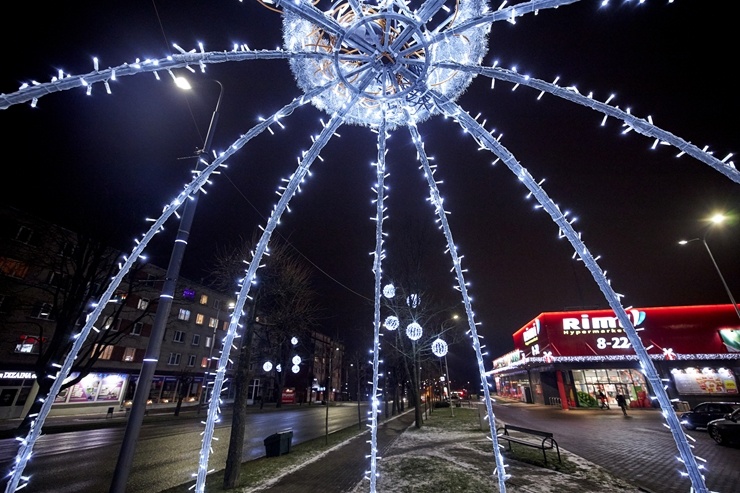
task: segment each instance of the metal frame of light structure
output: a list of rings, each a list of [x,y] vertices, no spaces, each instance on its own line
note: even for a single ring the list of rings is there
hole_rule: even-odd
[[[712,224],[713,225],[721,224],[727,218],[722,214],[715,214],[710,219],[711,223],[707,228],[701,238],[694,238],[687,240],[681,240],[677,243],[682,246],[695,241],[701,241],[705,248],[711,260],[728,296],[739,319],[740,319],[740,310],[731,292],[708,244],[706,240],[707,235],[711,229]]]
[[[172,250],[150,336],[136,388],[132,405],[110,488],[110,493],[125,493],[126,483],[132,466],[137,441],[140,433],[152,381],[160,355],[162,342],[165,334],[182,262],[187,244],[198,201],[198,189],[185,200],[179,226]],[[207,157],[202,158],[209,153],[224,91],[223,83],[214,79],[209,79],[219,84],[220,92],[211,119],[203,147],[199,154],[195,170],[196,174],[208,165]],[[176,85],[183,89],[191,89],[185,78],[174,77]],[[213,339],[212,346],[217,342]]]

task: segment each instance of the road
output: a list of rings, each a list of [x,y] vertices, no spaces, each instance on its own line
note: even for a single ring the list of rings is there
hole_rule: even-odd
[[[657,493],[685,493],[690,491],[690,481],[680,477],[679,470],[686,470],[680,466],[677,447],[660,411],[656,410],[630,410],[628,416],[624,417],[619,409],[603,410],[576,410],[566,411],[547,406],[502,403],[494,405],[494,411],[497,422],[509,423],[552,432],[560,447],[604,468],[616,476],[624,478],[645,489]],[[725,447],[717,445],[708,435],[705,429],[698,429],[688,434],[694,438],[694,456],[705,461],[698,460],[699,464],[706,463],[705,482],[710,491],[729,493],[740,491],[740,447]]]
[[[124,431],[123,425],[83,431],[77,431],[42,435],[34,449],[34,456],[23,473],[31,476],[30,484],[23,491],[29,493],[101,493],[109,490]],[[149,493],[161,491],[189,481],[197,470],[197,458],[200,450],[203,427],[199,419],[190,416],[179,420],[162,416],[145,422],[140,433],[131,473],[127,483],[127,493]],[[293,430],[293,445],[325,435],[326,423],[326,406],[303,406],[278,411],[252,412],[248,413],[243,459],[250,460],[263,456],[265,452],[263,440],[272,433],[288,428]],[[225,415],[223,422],[216,428],[209,466],[218,470],[224,466],[229,441],[230,417]],[[329,407],[329,433],[358,424],[358,413],[356,405]],[[17,451],[17,441],[10,439],[0,440],[0,470],[6,472]],[[363,408],[361,415],[364,419],[367,411]]]

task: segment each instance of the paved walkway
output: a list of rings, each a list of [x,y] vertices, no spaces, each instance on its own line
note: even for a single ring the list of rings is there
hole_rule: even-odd
[[[369,453],[369,434],[365,433],[344,444],[335,448],[320,459],[291,473],[267,488],[260,488],[259,492],[280,493],[308,493],[320,491],[324,493],[345,493],[352,490],[363,478],[370,465],[367,457]],[[382,457],[386,450],[390,448],[395,440],[410,426],[414,424],[414,412],[413,408],[396,417],[382,422],[378,428],[377,437],[378,456]]]

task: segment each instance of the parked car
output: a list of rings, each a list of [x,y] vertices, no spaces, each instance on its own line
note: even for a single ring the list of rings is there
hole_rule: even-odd
[[[726,415],[722,418],[708,422],[707,429],[709,434],[718,444],[723,445],[733,442],[740,443],[740,409],[736,409],[733,413]]]
[[[740,407],[740,403],[726,402],[704,402],[699,404],[690,411],[682,413],[679,417],[682,425],[688,430],[693,430],[699,427],[706,427],[710,421],[722,418],[726,415],[731,413]]]

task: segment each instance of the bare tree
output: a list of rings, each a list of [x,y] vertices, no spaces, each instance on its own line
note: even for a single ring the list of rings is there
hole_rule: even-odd
[[[285,374],[290,365],[291,339],[307,333],[315,323],[319,309],[311,283],[312,270],[296,256],[288,244],[277,242],[272,245],[264,267],[260,269],[252,304],[247,314],[246,331],[241,340],[235,378],[235,399],[230,441],[224,477],[224,488],[234,488],[238,483],[241,463],[246,412],[248,383],[252,376],[249,371],[251,358],[258,358],[272,361],[274,365],[282,370],[275,373],[275,386],[277,390],[276,406],[280,408],[281,402],[280,396],[285,382]],[[256,234],[251,241],[241,240],[237,245],[218,252],[210,277],[214,286],[221,287],[244,275],[244,259],[249,259],[258,239]]]
[[[0,287],[4,293],[9,293],[10,302],[5,311],[6,315],[0,321],[0,330],[6,334],[19,334],[34,326],[38,332],[31,353],[36,355],[33,367],[36,376],[37,396],[19,427],[20,431],[27,430],[45,399],[54,397],[49,395],[53,380],[50,376],[55,375],[66,357],[94,302],[101,297],[109,281],[117,272],[120,252],[84,234],[74,233],[42,221],[34,219],[16,226],[17,236],[25,227],[27,236],[20,239],[3,237],[3,250],[0,256],[6,263],[11,259],[23,266],[22,275],[0,276]],[[71,370],[72,377],[63,383],[62,390],[74,385],[88,375],[99,358],[128,333],[135,324],[150,314],[152,308],[136,312],[136,318],[122,323],[127,304],[135,303],[137,290],[142,286],[138,269],[134,269],[116,296],[116,302],[112,303],[86,341]]]

